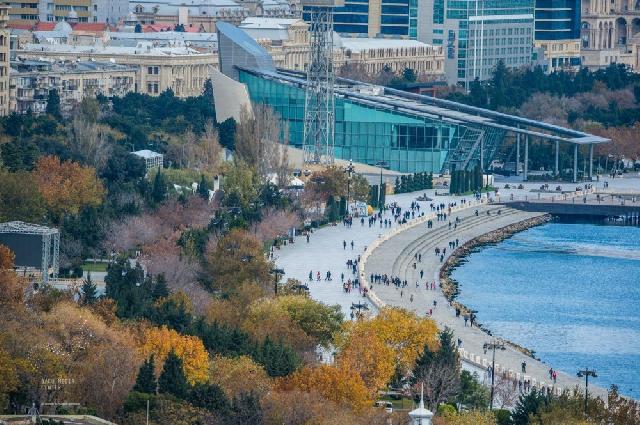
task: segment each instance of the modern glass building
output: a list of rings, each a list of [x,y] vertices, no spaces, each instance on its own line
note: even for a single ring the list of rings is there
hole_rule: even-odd
[[[335,139],[333,149],[336,158],[371,164],[384,160],[392,170],[402,172],[432,172],[438,174],[457,169],[470,169],[479,164],[484,168],[488,165],[505,139],[518,133],[524,141],[531,137],[556,142],[556,150],[559,142],[591,145],[609,140],[562,127],[477,108],[449,101],[344,79],[338,79],[334,88],[335,104]],[[266,58],[269,54],[255,42],[249,44],[246,38],[237,34],[230,24],[219,22],[220,63],[224,65],[223,72],[246,87],[251,102],[270,106],[280,115],[287,127],[289,145],[302,148],[305,109],[306,79],[303,73],[275,68]],[[222,42],[223,38],[236,44],[233,48]],[[228,65],[233,65],[233,71],[229,71]],[[217,90],[214,81],[214,97]],[[251,59],[244,56],[259,56]]]
[[[417,8],[418,0],[345,0],[344,6],[334,8],[334,30],[341,35],[360,37],[379,37],[408,38],[412,33],[415,39],[417,35]],[[309,19],[308,13],[303,13],[303,17],[308,23]]]
[[[536,0],[535,7],[535,38],[537,41],[548,40],[576,40],[580,38],[580,23],[581,17],[580,0]]]
[[[531,63],[534,31],[534,0],[425,0],[418,5],[418,40],[430,44],[446,46],[445,67],[448,83],[466,86],[476,78],[483,80],[489,78],[498,61],[502,60],[508,68],[517,68]]]

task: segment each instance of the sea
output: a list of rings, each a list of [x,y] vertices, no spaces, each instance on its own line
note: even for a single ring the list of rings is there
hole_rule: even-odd
[[[588,367],[596,370],[598,377],[589,382],[604,387],[616,384],[622,394],[640,400],[640,228],[589,223],[550,222],[527,230],[497,244],[483,247],[470,254],[463,263],[452,272],[452,277],[458,281],[460,292],[458,301],[477,311],[478,321],[496,336],[502,337],[534,351],[536,356],[556,369],[571,374]]]

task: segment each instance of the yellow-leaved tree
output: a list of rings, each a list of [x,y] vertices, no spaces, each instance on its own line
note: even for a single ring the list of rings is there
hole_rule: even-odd
[[[388,383],[397,368],[406,373],[412,368],[417,358],[427,344],[433,351],[438,349],[438,330],[434,320],[418,317],[413,313],[400,308],[386,307],[381,310],[376,317],[346,323],[343,332],[336,339],[339,350],[337,359],[339,363],[359,373],[362,377],[369,390],[373,393]]]
[[[155,355],[157,371],[159,373],[168,354],[172,351],[183,361],[184,369],[187,381],[191,384],[207,382],[208,377],[209,361],[208,354],[202,342],[198,337],[182,335],[175,331],[164,326],[159,328],[153,327],[145,329],[143,333],[143,338],[141,351],[144,356],[148,358],[151,354]]]
[[[325,398],[339,404],[347,405],[356,411],[360,411],[371,405],[371,401],[370,394],[363,380],[357,372],[342,365],[334,366],[323,364],[315,366],[307,366],[299,370],[290,376],[280,379],[277,384],[277,389],[281,391],[286,391],[299,390],[307,392],[316,392]]]
[[[218,385],[225,392],[226,396],[230,399],[243,393],[253,391],[260,395],[264,394],[271,388],[272,382],[263,367],[255,362],[248,356],[229,357],[219,356],[215,356],[211,361],[209,375],[209,382]]]
[[[490,411],[472,411],[468,412],[459,413],[453,412],[447,412],[442,416],[434,418],[434,425],[496,425],[496,420],[494,414]]]
[[[105,191],[103,185],[96,175],[95,168],[83,166],[79,163],[71,161],[61,161],[57,156],[43,156],[37,162],[33,174],[42,197],[49,210],[55,218],[59,219],[65,214],[77,214],[83,207],[101,205]]]

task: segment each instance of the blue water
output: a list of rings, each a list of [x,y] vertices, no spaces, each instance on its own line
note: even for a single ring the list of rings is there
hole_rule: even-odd
[[[581,224],[550,223],[523,232],[497,245],[483,248],[468,257],[468,261],[453,271],[452,276],[460,285],[459,301],[477,311],[478,320],[495,334],[535,351],[536,355],[555,368],[571,374],[586,367],[595,368],[599,376],[593,382],[604,388],[616,383],[623,394],[640,399],[640,228]]]

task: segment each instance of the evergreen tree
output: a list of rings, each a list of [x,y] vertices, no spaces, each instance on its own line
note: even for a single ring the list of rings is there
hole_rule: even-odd
[[[136,24],[134,28],[134,32],[137,33],[142,33],[142,27],[140,23],[136,23]]]
[[[156,173],[153,183],[151,195],[152,201],[156,204],[162,203],[166,199],[167,193],[167,184],[163,175],[160,169]]]
[[[170,292],[169,291],[164,273],[161,273],[156,276],[155,284],[153,288],[152,295],[153,300],[155,301],[161,298],[164,298],[168,296]]]
[[[134,391],[142,393],[155,394],[157,389],[157,381],[155,375],[155,360],[153,354],[149,359],[145,360],[142,366],[140,367],[133,390]]]
[[[219,386],[215,384],[198,384],[192,388],[189,394],[188,400],[192,405],[206,409],[210,411],[224,415],[227,413],[230,407],[230,403],[225,394]]]
[[[210,199],[209,198],[209,186],[206,180],[204,175],[202,173],[200,182],[198,186],[198,193],[200,197],[206,200]]]
[[[187,399],[189,386],[184,373],[183,364],[182,360],[172,351],[171,351],[164,362],[163,369],[158,380],[158,385],[159,393],[167,393],[182,399]]]
[[[542,408],[546,402],[544,395],[534,387],[529,393],[521,395],[512,414],[512,421],[513,425],[529,425],[531,415],[536,415]]]
[[[272,377],[276,377],[287,376],[296,370],[300,364],[300,360],[294,350],[290,347],[280,342],[276,343],[272,341],[269,337],[266,337],[256,354],[256,360],[263,365],[268,375]]]
[[[92,281],[91,274],[92,273],[88,272],[87,277],[83,282],[81,289],[82,293],[82,302],[85,304],[92,304],[96,301],[97,297],[97,288],[96,284]]]
[[[203,96],[206,99],[213,102],[213,96],[214,96],[212,83],[210,78],[207,78],[204,83]]]
[[[54,118],[61,119],[60,98],[57,89],[52,89],[48,91],[48,96],[46,109],[46,113],[54,117]]]

